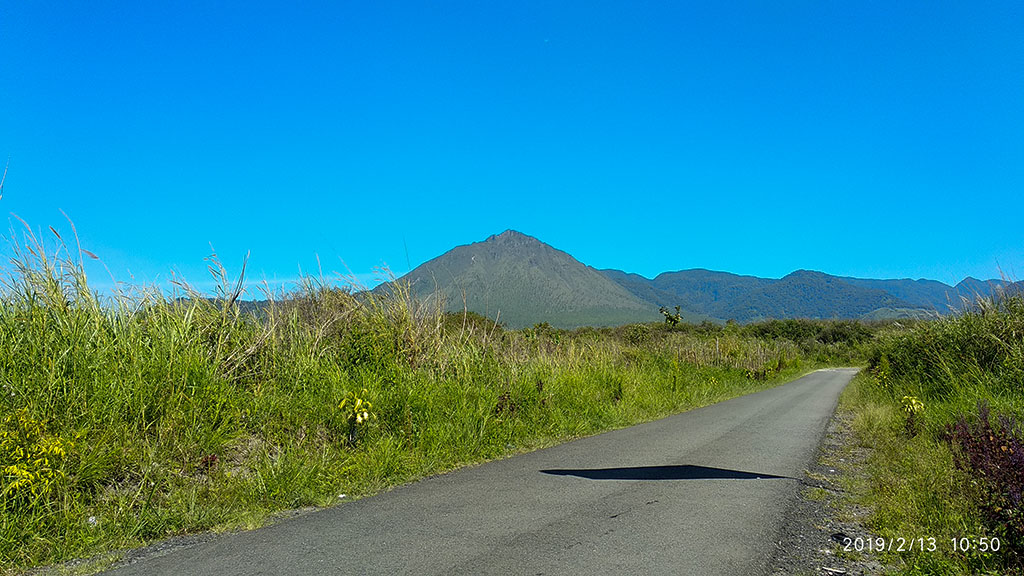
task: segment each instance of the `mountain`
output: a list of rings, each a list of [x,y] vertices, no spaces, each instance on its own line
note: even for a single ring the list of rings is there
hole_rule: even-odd
[[[816,271],[798,270],[778,280],[699,269],[664,272],[653,279],[614,269],[597,270],[532,237],[510,230],[480,242],[459,246],[418,267],[402,278],[421,299],[443,298],[448,311],[470,310],[498,320],[515,329],[545,322],[557,327],[599,326],[661,320],[658,308],[679,306],[683,319],[688,322],[737,320],[745,323],[772,318],[866,319],[931,318],[962,307],[964,297],[989,296],[1000,291],[1024,291],[1024,284],[967,278],[955,286],[927,279],[866,279],[835,276]],[[388,290],[388,283],[375,290]]]
[[[966,297],[987,297],[1006,283],[998,280],[981,280],[971,277],[967,277],[954,287],[957,294]]]
[[[723,320],[737,317],[736,313],[731,315],[727,310],[734,306],[749,304],[749,295],[767,287],[772,281],[752,276],[745,276],[702,269],[694,269],[681,271],[661,273],[651,283],[664,293],[673,295],[675,301],[672,305],[680,305],[693,312],[699,311],[704,314]],[[681,299],[685,304],[680,304]]]
[[[968,277],[953,287],[959,300],[965,299],[972,301],[979,297],[988,297],[998,294],[1019,294],[1024,293],[1024,281],[1012,282],[1005,280],[979,280],[972,277]]]
[[[841,278],[819,272],[800,270],[777,280],[697,269],[660,274],[652,280],[614,270],[604,270],[605,276],[621,282],[638,297],[653,300],[660,306],[680,306],[692,314],[708,316],[720,320],[733,319],[743,323],[771,318],[857,318],[881,309],[916,308],[884,290],[854,285]],[[628,282],[621,281],[628,276]]]
[[[894,279],[888,280],[841,277],[842,280],[853,285],[871,289],[883,290],[905,302],[911,307],[938,311],[944,313],[960,305],[957,289],[939,281],[922,279],[915,280],[909,279]]]
[[[917,280],[906,279],[892,280],[862,279],[843,277],[843,280],[858,286],[884,290],[915,308],[928,309],[944,314],[962,308],[965,299],[970,302],[980,297],[988,297],[1001,292],[1010,293],[1024,289],[1024,282],[1013,283],[1005,280],[979,280],[969,276],[953,287],[938,281],[921,279]]]
[[[815,271],[799,270],[768,284],[760,294],[752,295],[751,316],[743,321],[793,317],[816,318],[858,318],[882,308],[912,308],[907,303],[883,290],[856,286],[834,276]]]
[[[910,318],[933,318],[962,308],[965,300],[972,302],[978,297],[988,297],[998,293],[1024,293],[1024,281],[1013,283],[997,280],[979,280],[969,277],[955,286],[928,279],[865,279],[834,276],[819,272],[800,270],[777,280],[697,269],[663,273],[651,280],[639,275],[606,268],[602,273],[628,289],[638,297],[670,308],[677,305],[692,316],[721,320],[734,319],[740,322],[749,322],[772,318],[843,318],[871,320]]]
[[[674,312],[674,306],[681,306],[680,315],[685,322],[698,322],[713,319],[707,314],[695,311],[702,308],[694,301],[681,299],[676,291],[662,287],[640,275],[612,269],[599,270],[606,277],[625,288],[635,296],[644,301],[652,304],[659,308],[663,307],[668,308]]]
[[[465,308],[517,328],[547,321],[551,326],[570,328],[587,325],[615,325],[661,319],[657,306],[630,293],[627,289],[566,253],[519,232],[509,230],[482,241],[457,247],[417,267],[401,279],[409,282],[413,294],[424,299],[442,297],[448,311],[461,311]]]

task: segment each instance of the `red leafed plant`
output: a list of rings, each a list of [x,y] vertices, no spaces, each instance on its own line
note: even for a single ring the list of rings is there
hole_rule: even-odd
[[[962,414],[955,423],[947,427],[944,438],[952,444],[955,464],[978,479],[987,495],[983,498],[983,510],[994,533],[1002,538],[1003,552],[1015,555],[1017,560],[1024,559],[1024,451],[1024,434],[1018,421],[1011,416],[1003,414],[994,419],[987,403],[978,404],[978,414],[972,417]]]

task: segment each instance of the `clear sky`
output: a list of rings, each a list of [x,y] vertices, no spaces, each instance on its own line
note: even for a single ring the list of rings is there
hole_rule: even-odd
[[[176,2],[0,2],[0,158],[11,157],[0,213],[16,214],[36,227],[69,230],[61,209],[75,222],[85,248],[99,255],[119,280],[166,281],[172,269],[201,285],[211,244],[234,272],[250,250],[250,277],[283,281],[322,262],[325,272],[347,268],[362,275],[385,263],[399,274],[451,248],[512,228],[537,237],[597,268],[613,267],[645,275],[696,267],[778,278],[798,268],[865,277],[927,277],[953,283],[965,277],[1024,276],[1024,3],[1014,2],[839,2],[470,2]]]

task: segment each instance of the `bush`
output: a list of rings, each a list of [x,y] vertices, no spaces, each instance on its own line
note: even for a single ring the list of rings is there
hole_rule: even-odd
[[[868,356],[869,365],[877,372],[887,365],[885,371],[891,378],[891,383],[901,382],[906,386],[921,390],[927,398],[953,398],[962,395],[968,385],[983,384],[989,393],[1009,392],[1016,394],[1024,377],[1024,297],[1013,296],[980,300],[961,314],[934,322],[921,323],[908,330],[893,330],[880,335]],[[902,392],[893,388],[894,396]]]
[[[31,418],[26,410],[22,409],[0,421],[0,511],[20,506],[31,506],[48,498],[65,476],[62,466],[74,444],[46,432],[45,423]]]
[[[993,534],[1000,537],[1003,547],[1002,554],[1012,555],[1011,562],[1017,563],[1024,559],[1024,508],[1022,500],[1024,493],[1024,436],[1017,420],[1007,415],[1000,415],[993,426],[989,405],[983,402],[978,405],[978,414],[970,419],[962,413],[955,424],[947,426],[945,438],[953,447],[954,461],[959,468],[969,472],[983,484],[983,498],[980,504]]]

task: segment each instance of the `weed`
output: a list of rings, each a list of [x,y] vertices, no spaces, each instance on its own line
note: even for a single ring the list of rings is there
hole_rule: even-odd
[[[909,437],[914,437],[920,432],[921,424],[921,416],[924,411],[924,404],[917,398],[906,394],[901,400],[901,405],[905,420],[905,428],[906,432]]]
[[[814,501],[824,501],[828,495],[827,491],[822,488],[818,487],[813,487],[807,489],[804,494],[807,499]]]
[[[26,410],[22,409],[5,417],[0,423],[0,496],[0,510],[21,506],[31,506],[48,497],[54,492],[57,485],[65,476],[63,465],[75,443],[48,434],[45,423],[31,418]]]
[[[338,409],[343,414],[343,418],[345,423],[347,436],[350,444],[354,444],[358,437],[359,433],[364,427],[369,425],[371,420],[376,418],[376,414],[373,411],[373,404],[367,399],[368,391],[364,387],[360,395],[350,391],[347,396],[339,404]]]

